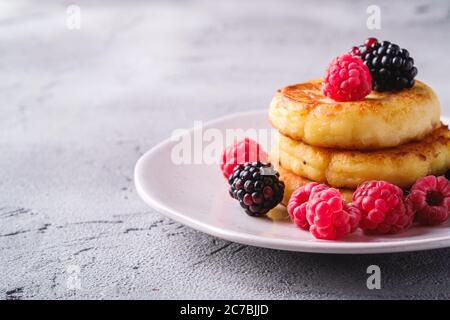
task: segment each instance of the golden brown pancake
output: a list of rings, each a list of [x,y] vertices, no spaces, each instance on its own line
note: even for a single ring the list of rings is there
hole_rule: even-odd
[[[273,126],[284,135],[296,140],[302,141],[313,146],[352,149],[373,149],[397,146],[412,141],[421,139],[440,126],[440,105],[437,97],[431,88],[422,82],[416,81],[415,87],[397,92],[389,92],[379,93],[374,91],[361,101],[345,102],[337,102],[324,96],[322,92],[322,79],[288,86],[277,91],[270,105],[269,118]]]
[[[443,125],[420,141],[408,143],[397,147],[377,150],[363,151],[335,149],[316,147],[294,140],[282,135],[279,136],[278,147],[277,151],[280,165],[293,173],[307,178],[311,180],[326,183],[334,187],[345,188],[355,188],[360,184],[369,180],[384,180],[404,188],[410,186],[417,180],[428,175],[443,175],[450,167],[450,132],[447,126]]]
[[[298,188],[311,182],[312,181],[300,176],[296,175],[290,171],[278,165],[279,166],[275,166],[280,175],[280,179],[285,183],[285,189],[282,204],[287,205],[290,197],[294,191]],[[354,190],[351,189],[337,188],[340,192],[344,200],[348,202],[352,202],[352,195]]]

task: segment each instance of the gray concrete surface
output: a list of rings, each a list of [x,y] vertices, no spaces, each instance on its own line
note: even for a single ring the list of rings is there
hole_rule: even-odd
[[[371,35],[395,41],[410,49],[419,67],[419,78],[429,83],[439,94],[446,115],[450,115],[449,58],[450,4],[445,1],[247,1],[61,1],[1,1],[0,6],[0,94],[1,98],[0,137],[0,299],[135,298],[141,299],[184,298],[312,299],[317,298],[450,298],[449,249],[397,254],[346,256],[293,253],[243,246],[211,237],[170,221],[145,205],[135,193],[132,177],[134,164],[140,155],[177,128],[192,126],[194,120],[206,120],[237,111],[266,108],[275,89],[283,85],[321,76],[331,58]],[[382,9],[382,30],[369,32],[366,27],[366,7],[374,2]],[[366,289],[366,267],[372,264],[380,265],[382,272],[382,290]],[[81,7],[81,30],[69,30],[66,26],[66,8],[70,3]]]

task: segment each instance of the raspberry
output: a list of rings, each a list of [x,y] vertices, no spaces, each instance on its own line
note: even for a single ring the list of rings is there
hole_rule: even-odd
[[[344,202],[338,190],[333,188],[329,188],[318,192],[314,192],[306,207],[306,216],[307,220],[310,225],[310,231],[313,236],[319,239],[334,240],[342,238],[357,229],[361,215],[358,209]]]
[[[287,210],[292,221],[299,227],[306,230],[309,230],[310,226],[306,218],[306,209],[307,203],[311,197],[317,192],[324,191],[322,190],[328,189],[328,186],[314,182],[311,182],[295,190],[292,194],[290,198],[287,206]]]
[[[325,74],[323,89],[323,94],[337,101],[352,101],[361,100],[371,92],[372,88],[372,78],[368,68],[359,57],[348,54],[343,54],[332,61]]]
[[[355,56],[359,56],[361,55],[359,47],[354,46],[354,48],[353,46],[349,53]]]
[[[267,161],[267,154],[258,143],[248,137],[226,148],[223,152],[220,167],[225,178],[229,178],[237,164],[242,164],[246,162],[260,161],[265,162]]]
[[[438,177],[432,176],[427,176],[417,181],[411,189],[406,201],[411,205],[416,215],[416,220],[423,225],[437,225],[446,221],[450,215],[450,181],[443,176]]]
[[[412,224],[413,216],[413,212],[411,206],[405,203],[403,199],[403,192],[399,187],[384,181],[368,181],[359,186],[353,195],[353,205],[361,210],[362,216],[360,226],[366,234],[393,234],[398,233],[406,229]]]
[[[232,198],[236,199],[248,215],[253,216],[261,216],[265,214],[271,209],[277,206],[283,198],[285,186],[283,182],[279,180],[279,173],[274,170],[270,163],[262,163],[258,161],[256,162],[249,162],[237,165],[229,179],[230,188],[229,192]]]

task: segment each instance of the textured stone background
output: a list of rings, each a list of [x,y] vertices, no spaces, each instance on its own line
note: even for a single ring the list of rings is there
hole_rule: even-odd
[[[397,254],[348,256],[293,253],[244,246],[219,240],[170,221],[145,205],[137,196],[132,181],[133,167],[140,155],[178,127],[191,127],[194,120],[206,120],[237,111],[266,108],[275,89],[283,85],[321,76],[331,58],[371,35],[393,40],[410,49],[419,67],[419,77],[435,88],[444,107],[443,113],[450,115],[449,60],[450,3],[443,1],[245,1],[71,1],[4,1],[0,3],[0,94],[2,103],[0,125],[0,298],[255,298],[450,298],[449,249]],[[370,33],[365,26],[367,5],[375,2],[382,8],[382,30]],[[366,267],[377,263],[382,269],[382,290],[370,291],[365,287]],[[82,30],[67,30],[66,25],[66,7],[74,2],[82,9]],[[81,290],[68,290],[66,269],[73,264],[80,267]]]

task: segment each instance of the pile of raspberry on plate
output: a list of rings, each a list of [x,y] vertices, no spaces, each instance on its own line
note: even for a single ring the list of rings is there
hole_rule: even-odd
[[[349,52],[335,58],[327,68],[324,78],[288,86],[277,91],[270,106],[269,119],[279,134],[277,149],[269,156],[256,141],[246,138],[227,148],[222,155],[221,169],[229,184],[229,193],[250,216],[264,216],[279,204],[284,204],[293,223],[301,229],[308,231],[316,238],[326,240],[342,239],[359,229],[368,235],[397,234],[415,225],[436,226],[447,221],[450,215],[450,130],[440,120],[440,107],[438,98],[430,87],[415,79],[418,71],[408,50],[390,42],[369,38],[363,45],[353,47]]]

